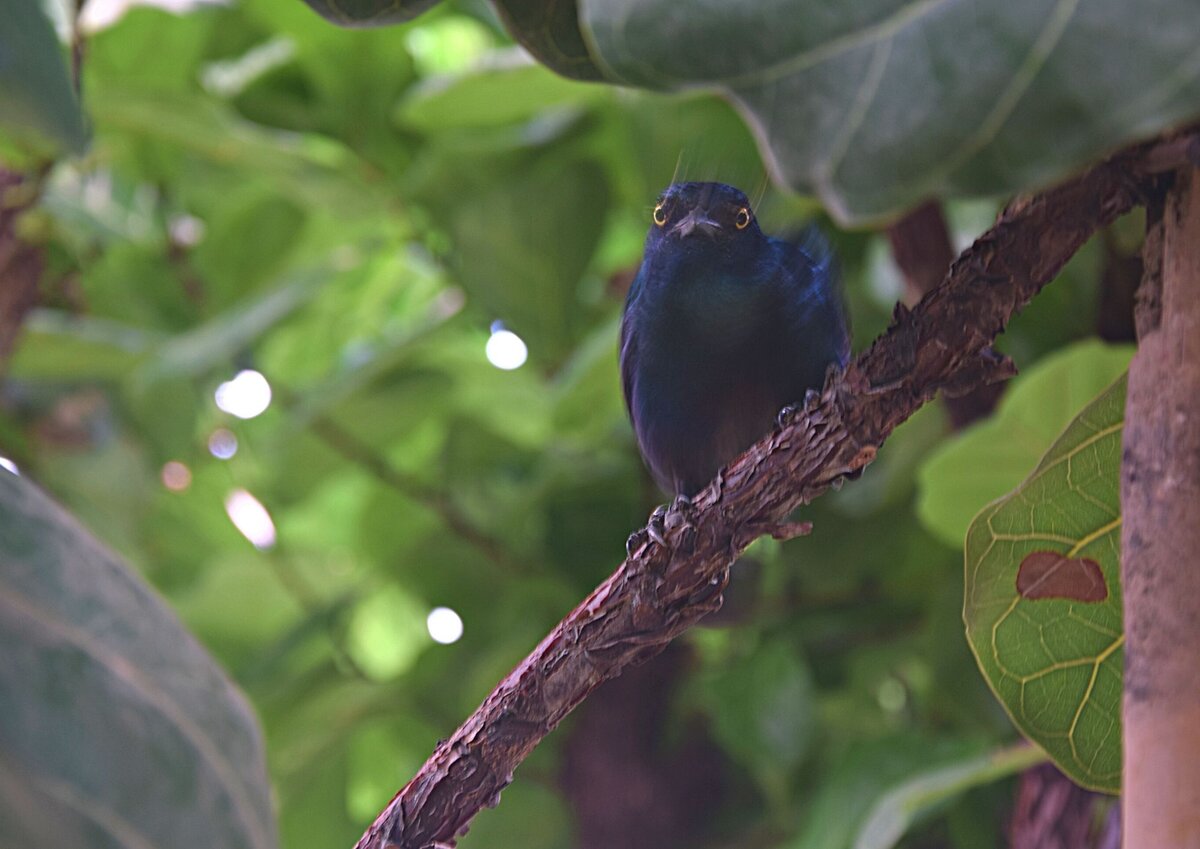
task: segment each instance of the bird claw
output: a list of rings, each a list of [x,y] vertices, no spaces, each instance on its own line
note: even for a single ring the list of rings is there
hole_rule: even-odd
[[[626,545],[627,557],[632,558],[635,554],[649,539],[649,535],[644,528],[634,532],[627,538]]]
[[[796,405],[787,405],[780,410],[776,417],[776,427],[781,430],[793,423],[801,408]]]
[[[663,547],[666,548],[665,533],[666,532],[665,521],[667,514],[667,508],[662,505],[658,505],[654,510],[650,516],[646,527],[645,532],[651,540]]]

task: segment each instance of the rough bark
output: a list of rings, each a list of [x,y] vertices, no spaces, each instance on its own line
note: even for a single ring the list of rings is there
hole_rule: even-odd
[[[686,507],[674,504],[652,536],[646,529],[631,537],[630,556],[534,649],[448,740],[444,741],[359,840],[358,849],[450,847],[482,806],[496,805],[517,764],[598,685],[662,650],[670,641],[719,606],[733,560],[755,538],[844,477],[870,463],[886,436],[941,389],[956,395],[1011,373],[1011,365],[984,352],[1014,313],[1042,288],[1091,234],[1141,201],[1139,165],[1149,150],[1137,147],[1044,194],[1012,203],[993,227],[954,263],[945,282],[910,311],[900,306],[890,329],[777,429],[732,463]]]
[[[1200,848],[1200,506],[1200,170],[1180,171],[1160,208],[1150,210],[1144,261],[1146,271],[1138,301],[1139,348],[1129,371],[1121,491],[1123,524],[1121,560],[1125,626],[1124,753],[1124,849]]]
[[[38,289],[45,263],[44,251],[41,247],[27,243],[18,232],[18,223],[22,215],[39,197],[42,174],[32,177],[0,169],[0,368],[4,365],[13,349],[27,313],[38,303]]]
[[[908,306],[913,306],[942,281],[955,257],[951,236],[940,202],[928,201],[910,212],[890,226],[887,231],[895,262],[903,274],[905,282],[904,302]],[[944,397],[943,401],[953,429],[959,430],[991,413],[1002,393],[1004,384],[998,382],[978,386],[960,397]]]

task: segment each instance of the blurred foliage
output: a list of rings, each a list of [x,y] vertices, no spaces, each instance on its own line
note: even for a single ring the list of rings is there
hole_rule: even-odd
[[[249,696],[263,723],[283,847],[349,846],[434,747],[624,554],[624,540],[659,499],[638,460],[621,404],[615,352],[617,319],[656,193],[675,177],[729,181],[762,198],[759,217],[776,232],[821,213],[816,201],[771,190],[751,132],[728,104],[703,92],[669,96],[562,80],[521,53],[490,6],[447,2],[401,27],[337,30],[296,0],[247,0],[174,14],[137,7],[87,41],[83,99],[95,134],[87,156],[54,164],[39,182],[40,203],[20,218],[20,236],[44,254],[39,308],[29,315],[0,385],[0,450],[144,575]],[[726,611],[682,638],[693,657],[671,708],[672,728],[701,727],[722,750],[737,788],[716,815],[708,846],[850,847],[872,812],[936,768],[971,763],[1015,739],[1012,725],[986,688],[961,633],[961,522],[918,518],[918,471],[949,434],[941,409],[932,405],[900,428],[862,479],[805,510],[815,534],[787,545],[759,542],[737,568]],[[479,816],[463,847],[572,846],[571,803],[557,780],[569,721],[522,767],[499,807]],[[1002,344],[1023,367],[1094,329],[1102,255],[1087,248],[1008,332]],[[909,846],[999,846],[1010,785],[966,781],[936,799],[906,839]],[[834,231],[859,347],[884,327],[902,286],[880,233]],[[266,374],[274,394],[267,412],[245,421],[215,407],[214,390],[244,367]],[[273,517],[277,541],[256,548],[232,525],[224,507],[233,490],[249,491]],[[528,342],[528,362],[508,372],[490,365],[484,349],[496,321]],[[950,203],[956,242],[970,241],[996,212],[991,200]],[[453,645],[433,642],[424,615],[438,605],[456,610],[466,629]],[[1017,452],[988,462],[1020,481],[1037,457]],[[997,492],[959,497],[968,518]],[[503,14],[519,20],[532,6],[510,3]]]

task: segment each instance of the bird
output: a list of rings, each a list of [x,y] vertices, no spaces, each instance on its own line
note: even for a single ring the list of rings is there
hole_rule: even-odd
[[[711,481],[723,467],[769,431],[783,408],[803,401],[808,390],[820,390],[830,367],[844,368],[849,356],[849,335],[835,260],[827,242],[814,227],[793,239],[770,237],[761,229],[748,197],[736,187],[714,182],[671,183],[654,205],[641,264],[626,297],[620,330],[619,361],[625,402],[640,452],[655,481],[667,494],[688,500]]]

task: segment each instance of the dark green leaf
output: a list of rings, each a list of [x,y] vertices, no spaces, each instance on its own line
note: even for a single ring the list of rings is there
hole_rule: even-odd
[[[401,23],[412,19],[437,4],[440,0],[304,0],[304,2],[325,19],[340,26],[351,27],[374,27]]]
[[[17,846],[134,847],[193,847],[267,849],[276,845],[272,810],[259,729],[251,709],[234,686],[152,592],[28,481],[0,472],[0,640],[6,647],[0,658],[0,786],[21,791],[0,793],[0,843]]]
[[[1134,6],[1122,0],[1024,0],[982,7],[971,0],[859,0],[855,2],[683,3],[673,0],[581,0],[580,25],[606,78],[662,90],[710,86],[730,96],[757,132],[775,175],[794,190],[817,193],[837,219],[848,222],[893,215],[930,196],[953,194],[1002,194],[1048,183],[1122,144],[1195,118],[1200,112],[1200,65],[1194,50],[1200,34],[1200,7],[1191,0],[1154,0]]]
[[[552,3],[541,0],[494,0],[495,6],[512,35],[540,61],[563,76],[581,80],[593,81],[602,79],[604,74],[591,55],[586,41],[580,30],[577,0],[558,0]]]
[[[63,51],[39,0],[7,0],[3,10],[4,24],[0,31],[0,127],[35,145],[50,143],[78,156],[86,150],[88,140],[81,109],[68,74]]]

